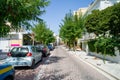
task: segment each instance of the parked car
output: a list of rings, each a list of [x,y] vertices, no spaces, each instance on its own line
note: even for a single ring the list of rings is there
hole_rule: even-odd
[[[14,80],[15,72],[14,67],[13,69],[12,65],[4,64],[0,64],[0,80]]]
[[[8,64],[10,64],[16,67],[19,66],[27,66],[33,69],[36,63],[42,60],[42,53],[37,51],[37,48],[34,46],[23,46],[21,47],[16,47],[12,48],[8,54],[6,55],[10,56],[4,61]]]
[[[54,45],[51,43],[47,45],[48,47],[51,51],[54,50],[55,46],[54,48]]]
[[[38,45],[36,45],[36,46],[38,50],[38,51],[42,52],[42,56],[45,57],[49,55],[50,54],[50,50],[49,50],[48,46],[46,46],[42,44]]]

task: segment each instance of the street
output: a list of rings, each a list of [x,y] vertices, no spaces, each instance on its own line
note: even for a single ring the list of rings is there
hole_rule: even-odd
[[[41,76],[40,80],[110,80],[108,79],[104,76],[91,67],[89,65],[85,64],[78,59],[76,57],[69,54],[64,50],[60,47],[58,47],[58,48],[54,50],[49,58],[46,62],[46,67],[44,72],[45,72],[43,76]]]

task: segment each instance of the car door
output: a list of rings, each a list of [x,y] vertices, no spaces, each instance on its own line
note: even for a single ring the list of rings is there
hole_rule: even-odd
[[[42,56],[42,53],[36,48],[38,47],[35,47],[36,51],[36,53],[38,61],[40,61]]]
[[[37,50],[38,49],[34,46],[33,45],[32,50],[34,57],[36,63],[41,60],[41,56]]]
[[[50,52],[50,48],[49,50],[48,46],[46,46],[47,54],[47,56]]]
[[[36,52],[36,50],[34,46],[31,47],[33,58],[35,59],[35,63],[39,62],[38,61],[38,58]]]

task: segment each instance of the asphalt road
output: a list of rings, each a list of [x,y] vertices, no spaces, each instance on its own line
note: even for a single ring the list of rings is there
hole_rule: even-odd
[[[36,80],[38,80],[38,79],[39,78],[39,80],[104,80],[109,80],[109,79],[90,66],[81,61],[77,58],[74,56],[73,56],[66,51],[60,47],[59,47],[55,49],[50,56],[45,62],[43,68],[42,66],[43,70],[39,71],[39,74],[41,74],[36,77],[39,77],[35,79]]]

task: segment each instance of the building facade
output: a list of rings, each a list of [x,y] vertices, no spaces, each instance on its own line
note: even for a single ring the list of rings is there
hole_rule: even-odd
[[[92,14],[90,13],[94,10],[102,10],[110,6],[114,6],[113,5],[120,2],[120,0],[94,0],[88,7],[87,11],[85,12],[84,16],[86,16],[90,14]]]
[[[30,44],[31,45],[33,41],[31,43],[31,34],[27,32],[23,31],[17,32],[13,31],[15,32],[11,32],[7,35],[9,36],[3,37],[1,37],[0,40],[0,52],[7,52],[13,47],[18,46],[22,46],[28,44],[26,45]],[[27,42],[26,44],[24,39],[27,38],[26,42]]]
[[[0,38],[0,43],[1,47],[0,45],[0,51],[4,52],[8,52],[9,50],[10,49],[14,46],[22,46],[23,42],[23,34],[25,33],[21,32],[10,32],[8,36]]]
[[[78,15],[82,15],[83,16],[87,10],[87,7],[83,8],[80,8],[72,13],[75,15],[75,14]]]

